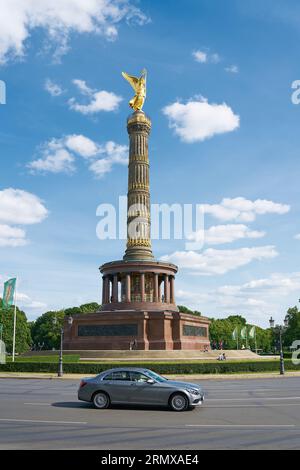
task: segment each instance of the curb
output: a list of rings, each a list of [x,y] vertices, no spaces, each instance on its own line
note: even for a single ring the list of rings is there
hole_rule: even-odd
[[[295,377],[300,377],[300,371],[293,372],[287,371],[284,376],[280,376],[279,372],[243,374],[201,374],[179,375],[164,375],[170,379],[181,380],[189,381],[196,380],[239,380],[243,379],[247,380],[252,379],[279,379],[277,378],[284,379]],[[82,374],[66,374],[62,377],[58,377],[57,374],[44,374],[42,373],[33,375],[29,374],[15,373],[6,373],[0,373],[0,379],[13,379],[42,380],[51,380],[55,379],[60,380],[80,380],[85,376]]]

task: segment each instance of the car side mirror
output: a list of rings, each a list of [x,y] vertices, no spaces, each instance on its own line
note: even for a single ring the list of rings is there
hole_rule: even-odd
[[[156,382],[152,379],[148,379],[147,382],[149,384],[153,384]]]

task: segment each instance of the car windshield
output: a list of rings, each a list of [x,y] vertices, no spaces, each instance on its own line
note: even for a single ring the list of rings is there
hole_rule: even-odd
[[[160,382],[164,382],[168,380],[168,379],[164,378],[166,377],[161,376],[158,374],[152,371],[148,370],[146,371],[147,375],[156,381],[162,383]]]

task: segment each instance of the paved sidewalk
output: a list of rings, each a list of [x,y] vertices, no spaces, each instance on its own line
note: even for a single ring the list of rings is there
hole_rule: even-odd
[[[279,372],[259,373],[231,374],[187,374],[169,375],[165,374],[169,379],[173,379],[185,381],[190,381],[203,379],[208,380],[229,380],[252,379],[281,378],[283,379],[291,377],[300,377],[300,371],[287,371],[284,376],[280,376]],[[60,378],[57,377],[57,374],[51,373],[28,373],[6,372],[0,372],[0,379],[6,379],[4,378],[15,379],[53,379],[68,380],[72,379],[79,380],[85,376],[88,376],[88,374],[64,374],[64,376]]]

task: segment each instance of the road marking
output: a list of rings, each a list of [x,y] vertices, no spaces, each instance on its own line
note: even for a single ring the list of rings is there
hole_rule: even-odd
[[[54,424],[82,424],[86,425],[89,423],[85,422],[61,421],[53,421],[39,420],[35,420],[17,419],[10,419],[0,418],[0,421],[11,422],[37,423]]]
[[[275,393],[279,392],[280,393],[284,391],[283,389],[227,389],[223,390],[214,388],[210,389],[204,386],[203,389],[204,389],[206,393],[214,393],[218,394],[218,393],[222,394],[227,393],[261,393],[268,392]],[[299,388],[295,388],[295,391],[291,388],[288,390],[291,391],[299,392]]]
[[[217,398],[213,399],[211,398],[207,398],[206,401],[253,401],[258,400],[262,401],[267,400],[291,400],[296,399],[296,400],[300,399],[300,397],[270,397],[266,398],[260,397],[256,397],[250,396],[252,397],[244,398]]]
[[[219,424],[206,424],[208,425],[202,424],[204,425],[198,424],[187,424],[186,427],[215,427],[222,428],[220,427],[229,428],[294,428],[297,426],[295,425],[253,425],[249,424],[245,425],[233,424],[223,424],[225,425]]]
[[[238,405],[206,405],[205,408],[246,408],[251,407],[260,408],[258,407],[266,408],[266,406],[271,407],[282,407],[295,406],[299,407],[300,406],[299,403],[287,403],[285,404],[277,404],[261,405],[253,404],[247,405],[242,404]]]

